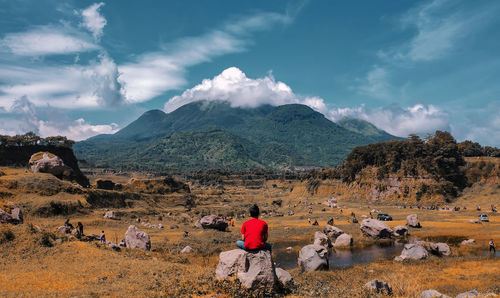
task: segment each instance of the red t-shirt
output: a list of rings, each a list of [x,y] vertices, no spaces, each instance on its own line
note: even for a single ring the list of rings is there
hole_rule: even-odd
[[[265,247],[264,239],[264,235],[268,233],[268,227],[266,222],[257,218],[253,218],[243,223],[241,230],[241,234],[243,234],[245,238],[245,242],[244,244],[245,248],[251,250],[263,248]]]

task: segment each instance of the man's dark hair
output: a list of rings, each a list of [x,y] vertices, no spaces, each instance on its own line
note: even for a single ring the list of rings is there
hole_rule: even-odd
[[[257,218],[259,216],[260,212],[259,207],[255,204],[249,208],[249,212],[251,216],[252,217]]]

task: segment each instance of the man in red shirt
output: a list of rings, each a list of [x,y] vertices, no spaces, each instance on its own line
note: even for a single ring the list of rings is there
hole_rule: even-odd
[[[264,249],[271,250],[271,245],[266,242],[268,237],[268,227],[266,222],[262,220],[258,219],[260,211],[257,205],[253,205],[249,210],[252,219],[249,220],[243,223],[241,230],[242,240],[238,240],[236,243],[237,247],[249,251],[255,251]]]

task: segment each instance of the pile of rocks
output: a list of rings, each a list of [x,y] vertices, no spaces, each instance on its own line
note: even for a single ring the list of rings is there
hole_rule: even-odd
[[[400,256],[395,257],[395,261],[414,260],[419,260],[424,259],[428,257],[429,252],[435,255],[440,256],[447,256],[451,254],[451,250],[449,246],[445,243],[437,243],[422,241],[416,241],[413,243],[405,244],[404,248]]]
[[[164,227],[161,223],[156,225],[155,224],[147,223],[149,222],[142,221],[141,224],[142,225],[148,228],[157,229],[163,229]]]

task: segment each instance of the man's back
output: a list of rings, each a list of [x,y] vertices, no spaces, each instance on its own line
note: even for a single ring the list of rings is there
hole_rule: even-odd
[[[244,244],[246,249],[252,250],[264,248],[265,246],[265,239],[268,232],[268,227],[266,222],[257,218],[253,218],[243,223],[241,230],[241,234],[245,235],[244,236],[245,242]]]

